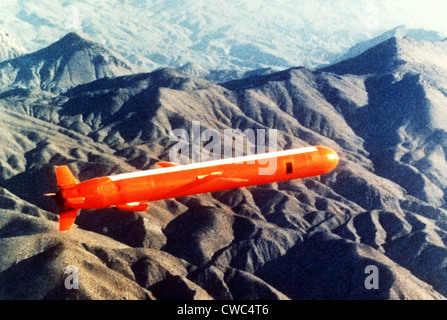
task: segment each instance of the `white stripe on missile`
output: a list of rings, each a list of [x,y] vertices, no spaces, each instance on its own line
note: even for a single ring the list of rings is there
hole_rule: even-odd
[[[183,165],[161,168],[147,170],[120,174],[111,176],[109,176],[110,180],[115,181],[132,178],[135,178],[164,173],[173,172],[177,172],[194,169],[203,168],[220,165],[239,163],[251,161],[267,159],[276,157],[292,155],[318,151],[318,149],[314,147],[307,147],[305,148],[295,149],[259,154],[243,156],[231,158],[208,161]]]

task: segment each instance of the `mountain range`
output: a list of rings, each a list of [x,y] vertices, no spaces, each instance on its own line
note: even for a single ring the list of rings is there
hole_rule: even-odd
[[[447,297],[446,249],[447,237],[446,173],[447,129],[443,121],[446,100],[447,42],[392,36],[334,64],[318,68],[295,67],[283,70],[219,71],[190,64],[177,69],[167,68],[147,72],[83,34],[69,33],[53,44],[34,52],[10,55],[0,65],[0,299],[399,299],[443,299]],[[324,145],[335,149],[340,157],[339,166],[331,173],[317,177],[153,202],[146,213],[137,213],[108,209],[81,212],[72,231],[59,233],[55,203],[42,195],[56,190],[54,166],[67,164],[81,181],[98,176],[154,168],[158,160],[167,160],[173,143],[168,134],[178,128],[190,129],[192,121],[200,121],[201,129],[277,129],[279,150],[311,145]],[[79,271],[79,289],[66,289],[66,266],[76,266]],[[373,265],[379,270],[379,289],[365,288],[366,268]]]
[[[10,31],[20,44],[32,53],[55,42],[69,32],[83,33],[98,42],[148,71],[161,67],[177,68],[189,63],[194,63],[208,70],[220,69],[246,71],[270,67],[282,69],[297,66],[315,67],[332,63],[354,45],[379,35],[401,20],[394,16],[391,23],[381,20],[382,26],[373,26],[374,11],[379,11],[384,15],[393,14],[394,9],[386,4],[372,4],[368,1],[356,2],[345,0],[330,4],[325,0],[308,3],[291,0],[273,1],[260,0],[255,2],[250,0],[230,1],[226,2],[187,0],[141,0],[94,2],[81,0],[73,1],[42,0],[37,6],[32,0],[17,0],[13,4],[7,1],[0,3],[0,10],[3,14],[0,21],[0,30]],[[441,12],[442,6],[438,5]]]

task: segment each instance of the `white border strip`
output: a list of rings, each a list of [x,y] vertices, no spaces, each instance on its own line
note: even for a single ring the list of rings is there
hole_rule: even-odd
[[[307,147],[305,148],[293,149],[255,155],[250,155],[224,159],[215,160],[189,164],[175,166],[164,168],[160,168],[134,172],[120,174],[108,177],[111,181],[116,181],[125,179],[141,177],[170,172],[178,172],[186,170],[210,167],[220,165],[239,163],[250,161],[260,160],[265,159],[276,157],[292,155],[318,151],[317,147]]]

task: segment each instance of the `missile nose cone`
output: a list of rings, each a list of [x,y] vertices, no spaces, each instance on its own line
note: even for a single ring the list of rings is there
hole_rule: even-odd
[[[330,149],[328,149],[327,157],[328,161],[330,161],[332,164],[334,169],[338,164],[339,160],[339,158],[338,154],[334,151]]]
[[[322,157],[323,167],[324,167],[326,172],[332,171],[338,164],[339,160],[339,157],[337,153],[331,149],[326,147],[317,147]]]

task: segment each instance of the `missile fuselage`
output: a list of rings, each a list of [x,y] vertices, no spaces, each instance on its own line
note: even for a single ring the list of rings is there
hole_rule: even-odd
[[[169,167],[102,177],[86,181],[61,191],[62,196],[65,200],[64,209],[94,209],[105,208],[113,206],[131,204],[164,199],[250,186],[320,175],[330,171],[338,164],[338,155],[329,148],[320,147],[305,148],[248,156],[182,165],[174,165]]]
[[[101,177],[81,182],[77,181],[67,166],[56,167],[56,173],[59,191],[55,194],[45,194],[54,198],[60,209],[59,227],[61,231],[70,230],[80,209],[98,209],[112,207],[129,211],[145,211],[149,208],[147,202],[165,199],[251,186],[320,175],[328,172],[335,168],[338,163],[338,155],[331,149],[324,147],[309,147],[297,149],[209,161],[184,165],[180,165],[168,162],[158,162],[161,168]]]

